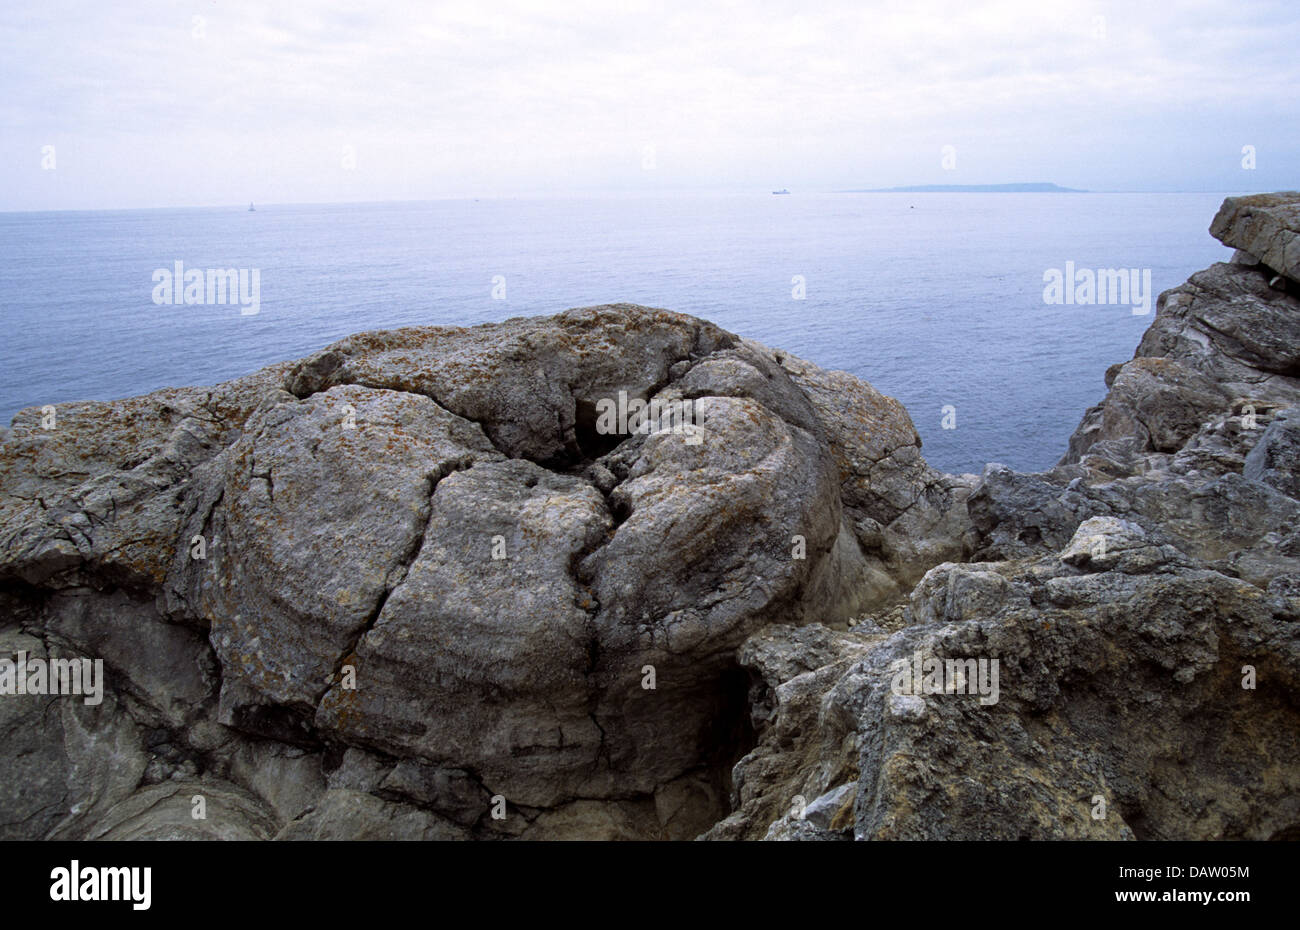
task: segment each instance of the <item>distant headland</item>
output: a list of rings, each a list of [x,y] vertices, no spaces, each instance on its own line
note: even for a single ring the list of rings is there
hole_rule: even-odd
[[[880,192],[903,193],[927,193],[931,192],[946,193],[960,192],[971,193],[1083,193],[1087,190],[1067,188],[1051,183],[1035,183],[992,184],[982,185],[918,185],[887,188],[842,190],[836,192],[849,193],[871,193]]]

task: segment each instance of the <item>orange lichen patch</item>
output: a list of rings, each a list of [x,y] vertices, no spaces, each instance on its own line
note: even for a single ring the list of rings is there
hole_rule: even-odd
[[[849,792],[846,798],[830,821],[830,829],[837,832],[851,828],[855,822],[855,811],[856,789]]]
[[[126,571],[133,576],[160,585],[165,581],[171,556],[170,548],[171,538],[160,536],[150,540],[140,540],[135,544],[105,555],[103,562],[105,566],[112,566]]]

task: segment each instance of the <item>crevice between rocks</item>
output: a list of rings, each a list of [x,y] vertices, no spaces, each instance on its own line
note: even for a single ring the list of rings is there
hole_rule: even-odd
[[[338,681],[343,668],[350,658],[354,660],[362,639],[375,627],[390,596],[406,579],[412,566],[422,551],[433,517],[433,497],[440,482],[454,472],[467,470],[477,464],[477,459],[472,453],[441,464],[435,471],[424,479],[427,490],[424,495],[427,502],[428,509],[423,526],[387,573],[387,580],[366,620],[357,630],[334,664],[331,674],[325,685],[315,697],[313,703],[317,710],[328,693]]]

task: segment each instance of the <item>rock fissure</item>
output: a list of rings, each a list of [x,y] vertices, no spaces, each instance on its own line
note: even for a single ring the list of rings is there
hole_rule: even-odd
[[[401,553],[387,573],[387,580],[363,624],[352,637],[348,645],[337,659],[327,682],[316,697],[314,703],[318,708],[327,693],[339,680],[344,666],[355,660],[361,642],[380,620],[385,606],[393,593],[405,580],[423,549],[433,515],[433,498],[441,481],[451,474],[472,468],[477,459],[471,455],[440,465],[436,471],[425,478],[426,491],[423,496],[428,503],[428,511],[421,530],[412,540],[405,552]]]

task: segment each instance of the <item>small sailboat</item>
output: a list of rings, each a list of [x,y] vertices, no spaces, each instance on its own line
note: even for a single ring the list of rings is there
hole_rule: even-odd
[[[255,208],[252,202],[251,201],[248,210],[250,212],[255,212]]]

